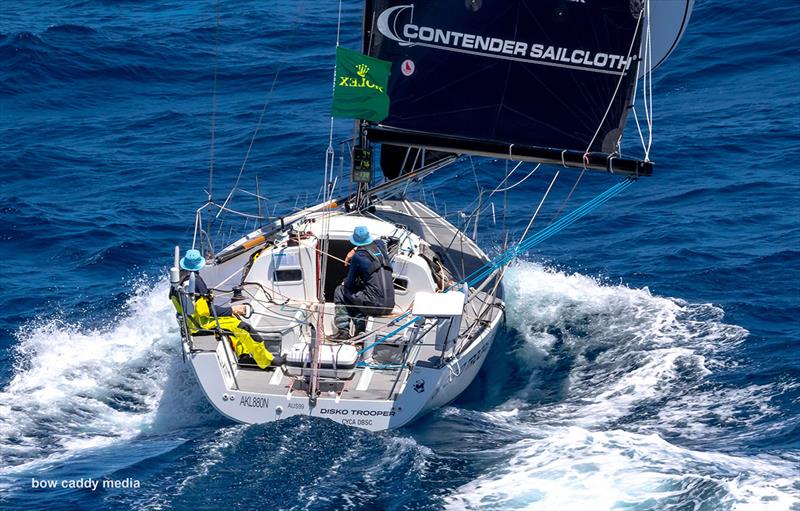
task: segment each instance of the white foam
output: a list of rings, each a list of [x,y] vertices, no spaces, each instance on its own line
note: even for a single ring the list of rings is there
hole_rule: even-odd
[[[576,510],[635,509],[637,504],[649,509],[667,509],[673,506],[691,509],[717,509],[730,506],[736,509],[789,509],[796,501],[792,486],[800,475],[796,465],[775,457],[748,458],[688,450],[671,444],[656,435],[643,435],[617,430],[596,433],[577,427],[530,429],[531,437],[504,448],[509,455],[507,463],[461,487],[448,500],[448,509],[523,509],[540,510],[563,509]]]
[[[426,477],[429,467],[429,459],[434,456],[433,452],[428,448],[407,437],[400,437],[363,431],[358,431],[350,435],[345,451],[334,458],[322,462],[325,470],[315,470],[318,476],[297,488],[296,493],[298,500],[304,503],[303,509],[328,508],[333,507],[333,500],[341,498],[346,503],[342,508],[353,509],[363,508],[364,504],[386,493],[387,477],[422,479]],[[322,439],[316,439],[322,446],[327,442]],[[353,477],[354,471],[361,477]],[[296,459],[292,458],[290,463],[295,463]]]
[[[237,443],[244,434],[247,428],[246,425],[238,424],[220,430],[213,439],[204,443],[200,459],[194,464],[192,473],[187,476],[176,485],[175,494],[181,494],[193,481],[207,476],[214,467],[224,462],[227,450]]]
[[[508,321],[527,340],[521,354],[525,361],[535,360],[534,369],[553,363],[552,357],[569,358],[572,366],[565,384],[565,400],[539,408],[541,413],[549,411],[561,422],[566,420],[583,427],[607,423],[627,415],[639,402],[664,396],[671,387],[701,380],[709,374],[708,359],[741,342],[747,335],[747,330],[721,322],[724,311],[710,304],[689,304],[679,300],[653,296],[649,290],[607,285],[580,274],[566,274],[531,263],[519,263],[509,272],[506,282],[509,300]],[[553,382],[540,382],[537,371],[525,392],[537,392],[542,385]]]
[[[594,510],[624,508],[670,509],[679,508],[789,509],[798,502],[798,466],[776,456],[750,457],[714,452],[722,439],[738,438],[741,447],[748,445],[749,426],[776,413],[766,401],[784,390],[777,385],[726,387],[707,383],[713,368],[729,366],[731,350],[749,335],[743,328],[723,322],[723,310],[710,304],[691,304],[681,300],[654,296],[649,290],[604,284],[580,274],[568,274],[531,263],[519,263],[510,270],[506,279],[509,325],[520,333],[525,342],[513,354],[531,373],[525,388],[492,411],[480,414],[506,431],[515,431],[512,443],[492,453],[504,460],[491,465],[484,474],[455,491],[448,501],[449,509],[547,509]],[[666,435],[693,442],[708,441],[695,450],[665,441]],[[559,396],[538,402],[544,388],[557,389]]]
[[[35,464],[50,463],[80,451],[101,447],[151,431],[159,416],[160,406],[164,400],[175,402],[186,401],[169,395],[178,393],[191,397],[196,390],[171,388],[165,393],[167,379],[189,371],[180,364],[179,337],[173,311],[167,297],[168,282],[162,281],[152,287],[140,285],[116,319],[105,328],[88,328],[54,319],[38,321],[19,329],[14,374],[9,384],[0,392],[0,457],[1,473],[9,473]],[[170,411],[180,413],[181,406]]]

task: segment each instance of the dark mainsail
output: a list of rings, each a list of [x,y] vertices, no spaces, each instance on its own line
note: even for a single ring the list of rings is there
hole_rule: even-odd
[[[388,91],[391,99],[389,116],[382,122],[368,125],[367,136],[373,142],[448,151],[605,169],[649,175],[653,164],[620,158],[615,154],[631,101],[638,72],[641,31],[641,0],[367,0],[364,22],[364,51],[371,56],[393,62]]]
[[[380,159],[380,163],[384,176],[387,180],[391,180],[420,168],[427,166],[439,161],[452,157],[452,153],[441,152],[420,148],[416,148],[387,144],[382,145]]]

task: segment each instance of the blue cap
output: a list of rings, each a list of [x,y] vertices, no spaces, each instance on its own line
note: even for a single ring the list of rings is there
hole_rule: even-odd
[[[198,271],[205,266],[205,260],[199,251],[195,249],[191,249],[186,252],[184,256],[180,261],[180,265],[184,270],[193,271]]]
[[[366,226],[356,226],[350,238],[351,243],[356,246],[363,246],[368,245],[374,241]]]

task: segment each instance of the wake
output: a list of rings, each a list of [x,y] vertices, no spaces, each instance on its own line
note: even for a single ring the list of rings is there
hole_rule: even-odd
[[[654,296],[649,290],[604,284],[580,274],[567,274],[530,263],[520,263],[510,270],[505,282],[508,299],[508,324],[522,340],[506,354],[526,369],[527,379],[520,389],[493,410],[482,413],[450,408],[442,415],[468,416],[451,420],[479,421],[491,437],[507,439],[492,450],[499,461],[457,490],[446,500],[449,509],[559,509],[582,510],[623,509],[790,509],[800,501],[798,455],[746,455],[748,440],[774,426],[781,413],[769,404],[771,398],[786,390],[785,385],[724,387],[709,380],[714,370],[732,364],[735,348],[747,339],[747,330],[723,322],[724,312],[716,306]]]
[[[141,435],[198,423],[196,416],[204,404],[191,377],[191,370],[181,362],[179,336],[172,307],[167,298],[168,283],[163,280],[152,287],[141,285],[127,301],[124,313],[106,329],[90,329],[53,319],[38,320],[18,330],[13,378],[0,393],[0,467],[0,475],[16,472],[82,452],[129,440]]]

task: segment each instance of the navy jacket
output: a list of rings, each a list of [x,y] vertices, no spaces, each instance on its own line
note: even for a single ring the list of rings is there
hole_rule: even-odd
[[[390,313],[395,304],[392,269],[385,244],[379,239],[368,245],[358,247],[350,262],[349,270],[343,285],[351,293],[358,296],[360,302],[364,305],[377,308],[374,314],[379,315]]]

